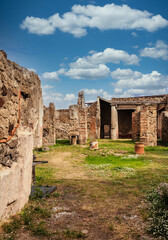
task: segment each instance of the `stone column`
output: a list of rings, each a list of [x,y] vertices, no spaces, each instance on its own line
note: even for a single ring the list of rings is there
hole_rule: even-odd
[[[112,140],[116,140],[118,137],[118,113],[116,107],[116,106],[111,105],[111,138]]]

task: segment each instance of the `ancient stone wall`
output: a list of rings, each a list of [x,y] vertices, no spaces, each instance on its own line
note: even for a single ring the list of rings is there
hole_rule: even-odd
[[[97,137],[97,102],[94,103],[87,107],[87,138],[92,139],[96,139]]]
[[[159,103],[161,102],[165,102],[168,96],[168,95],[157,95],[155,96],[148,96],[136,97],[120,98],[112,98],[112,102],[120,102],[118,101],[125,102],[134,102],[132,101],[139,102],[152,102],[154,101]]]
[[[87,116],[85,104],[85,100],[83,91],[80,91],[78,94],[78,106],[79,122],[79,140],[80,144],[85,144],[87,139]]]
[[[56,116],[55,106],[54,103],[50,103],[48,108],[44,106],[44,110],[43,123],[43,145],[49,146],[50,145],[54,145],[56,141],[56,132],[55,128],[56,124],[55,122]]]
[[[0,53],[0,123],[0,203],[0,218],[5,218],[21,209],[28,200],[31,187],[31,183],[33,150],[33,146],[41,147],[42,143],[42,118],[43,114],[42,93],[40,80],[36,74],[7,59],[7,56],[5,52],[1,50]]]
[[[34,146],[40,147],[42,144],[42,125],[43,109],[42,96],[41,83],[38,75],[30,71],[7,59],[7,55],[4,51],[0,51],[0,113],[0,123],[1,121],[0,130],[0,139],[5,138],[12,135],[12,131],[16,128],[20,120],[19,129],[21,131],[29,131],[33,132],[34,140]],[[20,101],[20,119],[19,118],[19,103]],[[22,95],[19,101],[19,94],[19,93]]]
[[[168,142],[168,111],[164,111],[162,117],[162,139],[164,142]]]
[[[132,140],[135,141],[139,141],[140,139],[140,111],[141,107],[139,106],[135,109],[137,110],[133,112],[132,115]]]
[[[143,105],[145,106],[141,106],[140,117],[140,141],[142,142],[147,146],[156,146],[157,144],[157,106],[155,105]]]
[[[70,120],[70,126],[69,133],[70,137],[73,136],[79,135],[79,115],[78,106],[76,105],[71,105],[70,107],[69,105]]]
[[[60,110],[56,110],[56,118],[55,122],[56,128],[56,138],[59,139],[69,139],[70,129],[70,113],[69,109],[62,109]]]

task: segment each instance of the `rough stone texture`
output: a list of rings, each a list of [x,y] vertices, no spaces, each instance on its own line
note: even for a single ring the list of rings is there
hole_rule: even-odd
[[[164,111],[162,117],[162,139],[164,142],[168,142],[168,111]]]
[[[135,141],[139,141],[140,139],[140,109],[141,109],[139,105],[136,109],[137,110],[133,112],[132,115],[132,140]]]
[[[55,124],[56,126],[56,135],[57,139],[67,139],[69,138],[70,124],[70,113],[69,109],[62,109],[60,110],[56,110],[55,114],[56,114]]]
[[[11,166],[11,168],[0,166],[0,218],[3,219],[8,217],[13,214],[14,214],[19,210],[24,207],[25,204],[28,200],[31,189],[32,170],[33,150],[33,136],[31,132],[26,133],[26,132],[22,133],[21,131],[19,134],[18,132],[18,139],[19,145],[18,143],[17,149],[18,155],[17,162],[13,162]]]
[[[43,109],[42,96],[41,83],[38,75],[30,71],[7,59],[6,53],[2,49],[0,52],[0,115],[0,140],[4,138],[8,138],[11,134],[12,131],[16,126],[18,122],[19,102],[19,91],[21,91],[21,98],[20,102],[21,108],[21,120],[19,128],[20,131],[29,131],[33,132],[34,138],[34,146],[40,147],[42,144],[42,123]]]
[[[88,106],[86,110],[87,110],[87,138],[92,139],[96,139],[97,137],[97,102],[94,103],[89,106]]]
[[[28,200],[29,195],[31,188],[31,183],[33,151],[33,146],[42,147],[42,125],[43,109],[41,83],[40,80],[36,74],[7,59],[7,56],[5,52],[1,50],[0,53],[0,204],[0,218],[5,218],[21,209]],[[20,117],[19,114],[19,103],[20,105]],[[21,96],[19,101],[19,95]]]
[[[140,116],[140,141],[142,142],[147,146],[156,146],[157,144],[157,106],[155,105],[145,105],[141,107]]]
[[[83,91],[80,91],[78,94],[78,106],[79,122],[79,143],[81,144],[85,144],[87,139],[87,117],[85,104],[85,100]]]
[[[44,110],[43,123],[43,145],[54,145],[56,141],[56,132],[55,127],[56,123],[55,125],[56,116],[55,112],[55,107],[54,103],[50,103],[48,108],[44,106]]]
[[[111,106],[111,138],[112,140],[116,140],[118,137],[118,114],[117,110],[115,106]]]
[[[120,101],[125,102],[133,102],[131,101],[138,102],[147,102],[151,103],[153,101],[157,103],[165,102],[168,96],[168,95],[157,95],[155,96],[148,96],[136,97],[120,98],[112,98],[112,102],[116,102]]]

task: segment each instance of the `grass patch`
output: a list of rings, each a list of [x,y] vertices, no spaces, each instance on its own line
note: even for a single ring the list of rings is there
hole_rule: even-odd
[[[80,231],[70,230],[68,230],[64,232],[64,235],[69,238],[74,239],[82,239],[86,238],[86,235],[84,234]]]

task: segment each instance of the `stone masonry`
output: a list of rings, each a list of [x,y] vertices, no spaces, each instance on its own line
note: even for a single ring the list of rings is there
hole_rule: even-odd
[[[163,141],[168,143],[168,111],[164,111],[162,117],[162,139]]]
[[[31,188],[32,163],[33,157],[33,147],[38,147],[42,146],[42,126],[43,108],[41,84],[38,75],[30,71],[7,59],[6,53],[2,50],[0,52],[0,126],[0,203],[0,218],[5,218],[21,209],[28,200]]]
[[[55,107],[54,103],[50,103],[48,108],[44,106],[44,110],[43,123],[43,145],[54,145],[56,142],[56,137],[55,124],[56,126],[55,122],[56,118]]]

